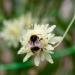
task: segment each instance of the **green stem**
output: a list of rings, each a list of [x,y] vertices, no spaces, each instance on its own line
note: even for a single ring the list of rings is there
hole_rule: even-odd
[[[56,45],[55,46],[54,48],[56,48],[63,40],[67,34],[70,28],[73,24],[75,20],[75,14],[74,12],[74,16],[68,26],[60,42]]]

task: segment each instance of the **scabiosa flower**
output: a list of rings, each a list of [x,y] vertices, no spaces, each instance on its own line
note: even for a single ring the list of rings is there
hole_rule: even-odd
[[[53,62],[52,58],[50,54],[53,54],[54,46],[59,43],[62,38],[61,36],[55,36],[55,34],[53,32],[54,28],[55,30],[56,25],[50,26],[50,28],[48,24],[46,25],[38,25],[36,23],[32,29],[29,29],[25,32],[24,32],[20,42],[21,42],[22,47],[21,48],[18,52],[18,54],[21,54],[26,53],[26,55],[23,60],[23,62],[27,61],[31,56],[34,56],[34,62],[37,67],[39,65],[41,61],[47,60],[48,62],[53,63]]]
[[[4,25],[3,32],[2,30],[1,34],[5,41],[7,41],[7,44],[10,46],[14,45],[12,46],[16,47],[17,47],[17,46],[19,42],[20,35],[23,29],[24,24],[23,23],[22,19],[20,18],[18,19],[10,20],[6,21],[6,19],[3,23]]]

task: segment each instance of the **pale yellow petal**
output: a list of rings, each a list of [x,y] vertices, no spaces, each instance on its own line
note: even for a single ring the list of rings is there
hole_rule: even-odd
[[[45,55],[46,59],[49,63],[54,63],[52,58],[50,54],[46,53]]]
[[[36,57],[35,55],[34,62],[36,66],[39,66],[40,62],[40,56],[38,54]]]
[[[41,55],[41,61],[44,61],[45,59],[44,51]]]
[[[50,40],[51,45],[52,44],[55,44],[61,41],[62,39],[62,37],[61,36],[57,36],[53,38]]]
[[[18,54],[22,54],[27,52],[27,51],[23,46],[18,52]]]
[[[27,53],[23,60],[23,62],[25,62],[33,55],[30,51],[30,53]]]
[[[46,49],[49,50],[54,50],[54,47],[51,45],[47,45]]]
[[[52,26],[48,28],[47,32],[50,33],[55,29],[56,25],[52,25]]]

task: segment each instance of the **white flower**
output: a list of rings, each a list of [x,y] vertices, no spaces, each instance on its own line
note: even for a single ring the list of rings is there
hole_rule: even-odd
[[[55,30],[56,25],[54,25],[50,27],[49,27],[48,23],[47,25],[37,25],[35,24],[33,28],[28,30],[24,33],[23,34],[23,35],[20,42],[21,42],[22,47],[21,48],[18,52],[18,54],[21,54],[26,53],[26,55],[23,60],[23,62],[27,61],[31,56],[34,56],[34,62],[37,67],[39,65],[41,61],[47,60],[48,62],[53,63],[53,62],[52,58],[50,54],[53,54],[54,46],[56,45],[61,41],[62,37],[60,36],[55,36],[55,34],[53,32],[54,28]]]
[[[3,32],[1,34],[5,41],[6,40],[7,41],[9,46],[13,45],[13,46],[17,47],[21,33],[23,29],[23,24],[22,19],[13,19],[15,20],[10,20],[2,22],[4,23],[4,25]]]
[[[38,20],[38,19],[34,17],[33,17],[31,12],[29,12],[26,14],[21,16],[20,18],[22,21],[26,29],[31,28],[36,21],[37,24]]]
[[[25,15],[20,16],[18,19],[8,20],[7,22],[6,20],[2,23],[4,23],[4,27],[2,32],[1,35],[7,42],[8,40],[8,45],[11,46],[12,45],[16,47],[18,46],[16,45],[18,45],[21,34],[23,31],[24,30],[26,30],[32,27],[33,22],[34,24],[35,19],[32,18],[32,14],[30,12]],[[37,23],[37,20],[36,21]]]

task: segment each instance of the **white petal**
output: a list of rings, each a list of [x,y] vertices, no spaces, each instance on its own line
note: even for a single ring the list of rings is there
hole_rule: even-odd
[[[46,59],[49,63],[54,63],[52,58],[50,54],[46,53],[45,55]]]
[[[55,53],[52,51],[48,51],[48,53],[53,54]]]
[[[55,53],[51,50],[45,50],[43,51],[50,54],[54,54]]]
[[[45,59],[44,51],[41,55],[41,61],[44,61]]]
[[[48,42],[49,41],[56,35],[54,34],[47,34],[46,37],[48,38]]]
[[[18,52],[17,54],[22,54],[27,52],[27,51],[23,46]]]
[[[47,39],[48,37],[49,39],[54,37],[55,35],[56,34],[52,34],[50,33],[46,35]]]
[[[8,21],[6,20],[2,23],[6,26],[7,26],[11,24],[12,24],[10,20]]]
[[[24,57],[23,62],[25,62],[33,55],[30,51],[30,53],[26,53],[28,54]]]
[[[39,66],[40,60],[40,56],[38,54],[36,57],[35,55],[34,62],[36,66]]]
[[[61,41],[62,39],[62,37],[61,36],[57,36],[53,38],[52,38],[50,42],[51,44],[55,44]]]
[[[55,50],[53,49],[55,48],[50,45],[49,45],[45,48],[48,50]]]
[[[48,29],[48,33],[52,32],[55,28],[56,26],[57,25],[53,25]]]

